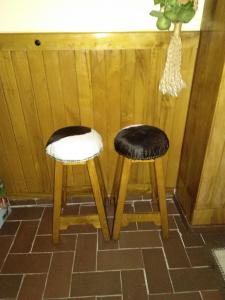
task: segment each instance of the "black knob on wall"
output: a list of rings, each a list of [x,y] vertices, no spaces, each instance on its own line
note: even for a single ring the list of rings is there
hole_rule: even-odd
[[[41,45],[41,41],[39,40],[35,40],[35,44],[36,46],[40,46]]]

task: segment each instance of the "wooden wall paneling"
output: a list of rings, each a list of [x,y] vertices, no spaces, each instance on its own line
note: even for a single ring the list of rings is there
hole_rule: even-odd
[[[40,152],[45,153],[45,146],[49,138],[54,131],[54,125],[51,105],[50,103],[48,87],[47,83],[47,79],[42,51],[28,51],[27,54],[31,76],[34,95],[39,123],[41,133],[43,141],[42,148],[39,149]],[[46,181],[47,186],[45,192],[50,194],[53,190],[53,181],[54,165],[54,161],[50,157],[45,154],[47,163],[48,173],[48,178],[46,178],[47,182]]]
[[[108,162],[106,176],[107,179],[109,192],[111,192],[116,165],[117,159],[117,155],[114,149],[114,139],[117,133],[121,128],[120,122],[121,116],[120,100],[121,78],[121,54],[120,50],[106,50],[105,53],[106,82],[106,106],[107,112],[106,110],[107,126],[107,137],[106,137],[108,153]]]
[[[30,147],[30,142],[29,137],[27,131],[25,118],[24,114],[17,85],[17,80],[15,76],[14,68],[10,53],[8,52],[1,52],[1,70],[2,80],[3,86],[11,121],[16,139],[19,154],[22,166],[23,167],[18,170],[23,172],[23,176],[25,180],[28,192],[35,191],[40,191],[41,186],[41,182],[37,180],[38,176],[35,169],[31,168],[31,166],[34,166],[34,163],[32,155],[32,150]]]
[[[0,144],[1,142],[0,149],[1,153],[0,158],[1,162],[0,163],[1,166],[0,171],[0,177],[5,184],[6,190],[14,193],[22,191],[28,191],[27,188],[24,176],[22,171],[22,167],[19,155],[16,141],[11,121],[6,101],[3,89],[2,81],[0,80],[0,97],[1,101],[0,110],[0,126],[1,130],[0,139]],[[0,66],[0,77],[1,79],[1,68]]]
[[[62,100],[64,104],[66,122],[65,126],[69,126],[80,125],[81,121],[80,120],[80,111],[78,95],[77,80],[76,67],[75,56],[75,52],[72,50],[63,50],[65,51],[59,50],[59,62],[60,72],[62,91]],[[67,166],[67,184],[70,186],[81,186],[83,182],[83,167],[79,166],[77,167],[71,166]]]
[[[134,90],[134,124],[141,124],[147,122],[147,118],[146,111],[149,104],[150,93],[149,82],[149,76],[151,76],[149,73],[150,64],[150,60],[151,50],[142,49],[144,50],[139,49],[135,51],[136,64],[135,67]],[[144,185],[144,189],[150,190],[150,176],[149,169],[148,165],[144,164],[137,165],[136,176],[137,176],[136,180],[140,182]]]
[[[12,59],[17,82],[17,85],[20,97],[21,104],[23,112],[28,140],[29,141],[27,146],[32,157],[33,163],[29,166],[33,175],[37,177],[34,181],[37,183],[37,188],[36,192],[40,191],[43,192],[48,191],[49,178],[47,168],[46,159],[46,155],[43,150],[45,146],[42,136],[40,126],[40,122],[38,117],[32,83],[28,61],[27,57],[27,53],[23,51],[16,51],[12,53]]]
[[[107,158],[109,155],[107,140],[107,114],[106,83],[106,71],[104,51],[96,50],[91,50],[90,53],[91,82],[92,86],[93,108],[94,128],[99,132],[102,137],[103,143],[103,150],[100,156],[100,160],[102,168],[102,171],[107,190],[109,190],[109,184],[106,175],[106,171],[109,167]]]
[[[54,130],[56,130],[66,125],[66,119],[64,103],[63,98],[61,78],[60,70],[59,53],[58,51],[48,50],[50,51],[43,51],[44,62],[47,81],[49,97],[52,113],[53,118]]]
[[[225,121],[224,117],[225,105],[225,63],[224,65],[224,69],[218,96],[218,100],[216,106],[210,134],[209,138],[202,171],[198,192],[197,201],[195,205],[195,210],[209,209],[210,208],[212,209],[224,207],[225,203],[225,183],[224,178],[225,168]],[[198,223],[198,217],[193,218],[193,222]],[[225,219],[222,221],[225,222]]]
[[[7,104],[8,114],[4,122],[10,122],[15,138],[14,150],[18,148],[17,155],[21,162],[21,168],[17,168],[22,175],[21,180],[26,186],[20,188],[21,192],[29,194],[50,194],[52,190],[53,160],[46,156],[44,149],[45,143],[53,131],[61,127],[78,123],[95,128],[102,134],[105,147],[102,158],[103,169],[108,190],[110,194],[115,167],[116,155],[113,144],[113,140],[119,129],[125,126],[137,123],[146,123],[159,126],[168,133],[171,143],[171,151],[165,160],[164,164],[167,182],[167,186],[175,186],[176,171],[173,165],[179,163],[179,152],[181,148],[182,132],[185,122],[185,111],[188,101],[189,93],[183,92],[173,105],[169,106],[159,91],[158,86],[164,65],[169,35],[164,33],[143,33],[123,34],[111,34],[102,42],[95,36],[95,45],[92,49],[93,35],[83,34],[83,42],[79,44],[81,35],[77,34],[66,35],[57,34],[53,35],[45,34],[38,36],[42,42],[41,47],[37,48],[31,44],[36,36],[31,34],[25,35],[0,35],[1,60],[2,64],[0,74],[2,78],[3,90]],[[148,168],[137,165],[132,169],[129,190],[149,190]],[[77,189],[89,190],[90,185],[87,172],[81,166],[70,170],[68,175],[69,183]],[[198,33],[184,33],[183,50],[186,57],[192,58],[194,63],[195,50],[198,44]],[[29,145],[37,135],[39,141],[34,141],[32,151],[28,153]],[[184,70],[189,69],[190,63],[188,58],[184,61]],[[41,158],[39,165],[34,174],[36,158]],[[13,61],[4,49],[12,49]],[[32,171],[24,171],[26,159]],[[30,112],[34,112],[33,125],[31,121]],[[16,183],[19,177],[16,173],[14,179]],[[177,140],[177,131],[181,137]],[[32,185],[32,179],[38,182]],[[176,115],[180,109],[179,117]],[[23,144],[25,152],[21,149]],[[20,61],[24,64],[19,66]]]
[[[80,115],[81,125],[87,126],[93,128],[94,126],[93,103],[91,75],[90,50],[82,50],[80,51],[75,51],[76,70],[77,78],[78,98],[80,111]],[[84,173],[83,178],[83,185],[90,185],[89,175],[86,169],[82,167]]]
[[[185,128],[185,124],[184,120],[186,120],[188,109],[192,83],[193,74],[194,74],[195,61],[198,47],[197,48],[198,42],[194,47],[192,42],[186,46],[188,51],[183,51],[182,60],[182,65],[181,69],[184,80],[186,83],[186,88],[181,92],[180,96],[170,101],[174,100],[173,117],[173,122],[170,134],[171,143],[169,152],[168,153],[168,157],[166,169],[167,173],[166,179],[166,183],[168,187],[174,187],[174,184],[177,180],[179,166],[181,154],[182,147],[181,147],[184,135]]]
[[[121,50],[121,80],[120,99],[121,119],[120,124],[121,128],[134,124],[134,98],[135,84],[134,86],[135,79],[136,63],[136,59],[135,50],[131,49],[129,50]],[[132,181],[137,182],[137,172],[138,166],[134,165],[131,170],[129,181],[130,184]]]
[[[218,100],[218,93],[223,70],[225,55],[224,49],[225,39],[225,27],[224,18],[220,12],[225,10],[225,1],[216,1],[207,0],[205,6],[203,17],[203,22],[196,62],[190,99],[189,112],[188,112],[182,155],[179,172],[179,179],[177,185],[177,197],[188,217],[192,221],[195,216],[195,206],[198,202],[198,198],[199,186],[205,161],[205,157],[215,111],[216,104]],[[208,213],[205,213],[207,208],[205,206],[205,212],[199,215],[198,222],[203,224],[207,218]]]

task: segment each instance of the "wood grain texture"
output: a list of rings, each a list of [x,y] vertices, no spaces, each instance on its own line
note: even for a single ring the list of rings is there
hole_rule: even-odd
[[[203,19],[202,31],[200,35],[200,39],[193,82],[185,133],[177,187],[177,197],[183,208],[189,220],[193,224],[214,224],[225,223],[225,217],[223,210],[225,198],[224,167],[224,146],[225,138],[224,134],[225,130],[224,114],[225,96],[225,79],[224,75],[225,57],[224,47],[225,43],[225,22],[223,14],[221,12],[225,10],[225,5],[224,1],[217,1],[207,0],[206,2]],[[218,212],[221,208],[221,213]]]
[[[150,33],[114,33],[105,35],[87,34],[0,34],[0,109],[3,116],[0,122],[2,129],[0,139],[1,151],[0,162],[1,166],[0,176],[5,182],[8,194],[12,196],[47,195],[52,195],[53,189],[53,162],[45,153],[45,145],[50,135],[58,128],[74,124],[94,127],[102,136],[104,144],[104,151],[100,157],[108,195],[111,191],[117,156],[114,150],[113,139],[120,128],[134,123],[145,123],[160,127],[166,132],[170,140],[170,151],[163,161],[167,189],[175,188],[185,124],[199,38],[199,32],[186,32],[182,35],[183,43],[183,59],[182,72],[189,88],[182,91],[178,98],[172,98],[161,95],[158,90],[158,85],[163,70],[170,33]],[[149,167],[141,165],[132,167],[129,185],[130,189],[141,191],[149,191],[150,187],[149,176]],[[81,189],[85,191],[90,190],[90,182],[86,169],[82,166],[78,166],[75,171],[71,165],[68,171],[68,181],[70,185],[74,185],[76,190]],[[34,39],[41,39],[41,44],[40,48],[34,45]]]

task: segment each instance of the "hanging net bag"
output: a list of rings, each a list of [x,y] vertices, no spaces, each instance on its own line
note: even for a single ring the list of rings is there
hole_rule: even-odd
[[[181,73],[182,47],[182,43],[180,35],[182,23],[188,23],[194,16],[197,8],[198,0],[154,0],[154,4],[160,4],[160,12],[154,11],[150,13],[153,16],[158,18],[157,23],[157,27],[161,30],[169,30],[171,23],[174,23],[174,30],[169,43],[164,71],[159,85],[159,89],[163,94],[167,94],[174,97],[177,97],[182,89],[186,87],[186,84],[183,79]]]

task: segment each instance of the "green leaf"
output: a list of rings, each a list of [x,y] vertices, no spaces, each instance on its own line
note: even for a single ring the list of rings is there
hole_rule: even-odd
[[[178,14],[172,10],[168,10],[170,11],[167,11],[164,13],[165,17],[166,17],[172,21],[173,22],[177,22],[178,16]]]
[[[171,6],[173,6],[177,4],[177,0],[168,0],[168,4]]]
[[[160,17],[159,17],[157,21],[156,25],[159,30],[167,30],[169,29],[171,25],[171,21],[167,18],[164,16]]]
[[[161,0],[154,0],[154,5],[160,4],[161,2]]]
[[[195,14],[195,10],[192,8],[187,9],[189,10],[185,9],[181,9],[178,14],[177,18],[179,22],[186,23],[190,22],[192,18],[193,18]]]
[[[150,13],[151,16],[159,18],[158,17],[164,16],[163,15],[163,13],[159,11],[152,10]]]

